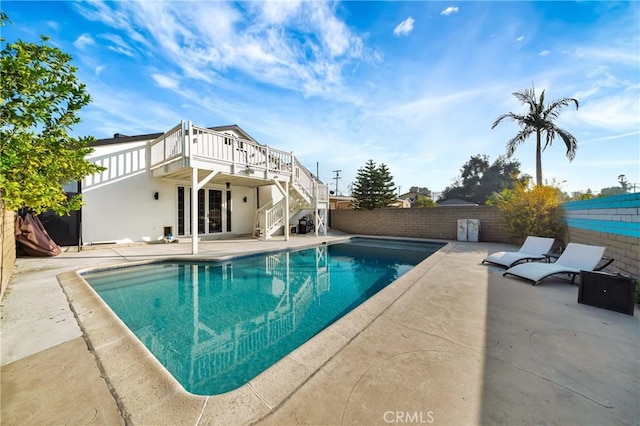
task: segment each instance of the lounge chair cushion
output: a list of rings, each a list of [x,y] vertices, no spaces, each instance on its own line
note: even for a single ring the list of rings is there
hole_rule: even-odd
[[[562,273],[574,275],[579,274],[581,270],[588,271],[593,271],[601,259],[604,254],[605,247],[588,245],[573,243],[569,243],[565,250],[555,263],[529,263],[516,265],[505,271],[503,275],[514,275],[532,281],[536,284],[543,279],[549,276]]]
[[[544,255],[550,251],[554,242],[554,238],[528,236],[521,248],[516,252],[507,252],[503,251],[494,253],[488,256],[482,261],[502,266],[508,268],[522,261],[537,260],[544,259]]]

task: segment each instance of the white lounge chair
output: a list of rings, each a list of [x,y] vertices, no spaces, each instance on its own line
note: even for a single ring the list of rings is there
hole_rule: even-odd
[[[541,260],[545,258],[545,254],[549,252],[554,242],[554,238],[528,236],[520,249],[516,252],[507,252],[503,251],[494,253],[488,256],[481,262],[483,263],[487,262],[493,264],[509,268],[521,262],[537,260]]]
[[[588,245],[573,243],[569,243],[564,251],[554,263],[548,263],[534,262],[516,265],[504,272],[502,276],[512,275],[532,281],[535,286],[542,280],[547,277],[558,274],[568,274],[572,276],[572,283],[581,270],[588,271],[594,271],[601,260],[606,247]]]

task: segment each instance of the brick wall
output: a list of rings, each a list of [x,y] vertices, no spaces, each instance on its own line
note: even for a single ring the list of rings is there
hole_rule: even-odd
[[[15,212],[5,210],[4,203],[1,199],[0,201],[0,222],[0,246],[1,250],[0,269],[0,299],[4,294],[5,290],[11,277],[15,263],[16,256],[15,243],[14,228]]]
[[[604,246],[607,248],[604,256],[615,258],[614,262],[606,270],[628,274],[640,280],[640,193],[632,193],[580,201],[569,202],[564,204],[566,226],[565,230],[566,236],[564,240],[579,243]]]
[[[608,271],[617,272],[633,276],[637,279],[640,279],[640,247],[636,238],[613,234],[605,233],[577,228],[568,228],[568,241],[578,243],[602,246],[606,247],[605,256],[610,257],[615,259],[613,263],[605,269]]]
[[[501,214],[496,207],[482,206],[440,206],[433,208],[389,209],[365,210],[331,210],[331,227],[344,232],[355,234],[394,236],[456,240],[457,236],[457,219],[481,219],[480,241],[497,242],[516,242],[505,225]]]
[[[457,239],[457,219],[480,219],[481,225],[480,240],[490,242],[506,242],[517,244],[522,243],[510,233],[503,221],[501,213],[494,207],[486,206],[470,207],[440,206],[435,208],[383,209],[369,211],[339,210],[331,210],[331,227],[344,232],[355,234],[426,238],[453,240]],[[567,203],[564,204],[565,212],[564,218],[566,223],[562,240],[566,243],[570,242],[606,246],[605,256],[615,258],[613,264],[607,267],[607,271],[619,272],[640,278],[640,194],[636,193]]]

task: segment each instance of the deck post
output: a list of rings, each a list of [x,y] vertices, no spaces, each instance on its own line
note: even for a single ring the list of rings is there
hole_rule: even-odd
[[[188,159],[190,155],[190,145],[191,125],[191,121],[186,122],[183,120],[181,121],[182,137],[182,166],[185,167],[188,165]]]
[[[285,194],[284,217],[284,231],[285,241],[289,241],[290,237],[290,222],[289,211],[290,207],[289,190],[289,181],[285,180]]]
[[[319,208],[319,203],[318,199],[319,191],[319,187],[316,180],[314,178],[313,185],[313,195],[314,199],[313,201],[314,207],[314,225],[315,237],[319,236],[319,227],[320,223]]]
[[[198,167],[192,167],[192,174],[191,197],[191,225],[192,247],[192,254],[198,254]]]

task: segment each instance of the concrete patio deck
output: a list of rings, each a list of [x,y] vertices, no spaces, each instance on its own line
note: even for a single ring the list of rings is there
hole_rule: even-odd
[[[511,248],[501,244],[452,242],[275,366],[251,382],[245,390],[216,397],[199,397],[188,394],[156,369],[155,363],[96,302],[68,272],[83,268],[167,257],[190,257],[188,244],[148,245],[68,252],[55,258],[19,258],[14,276],[2,301],[0,392],[1,421],[2,425],[27,424],[373,424],[414,423],[450,425],[473,424],[571,424],[581,425],[640,424],[640,324],[638,310],[634,317],[576,303],[578,287],[559,279],[550,279],[535,287],[519,279],[502,277],[502,269],[479,264],[488,253]],[[199,257],[219,257],[233,254],[304,246],[345,236],[316,237],[309,235],[293,237],[289,242],[244,239],[201,242]],[[72,301],[78,320],[69,306],[67,294]]]

